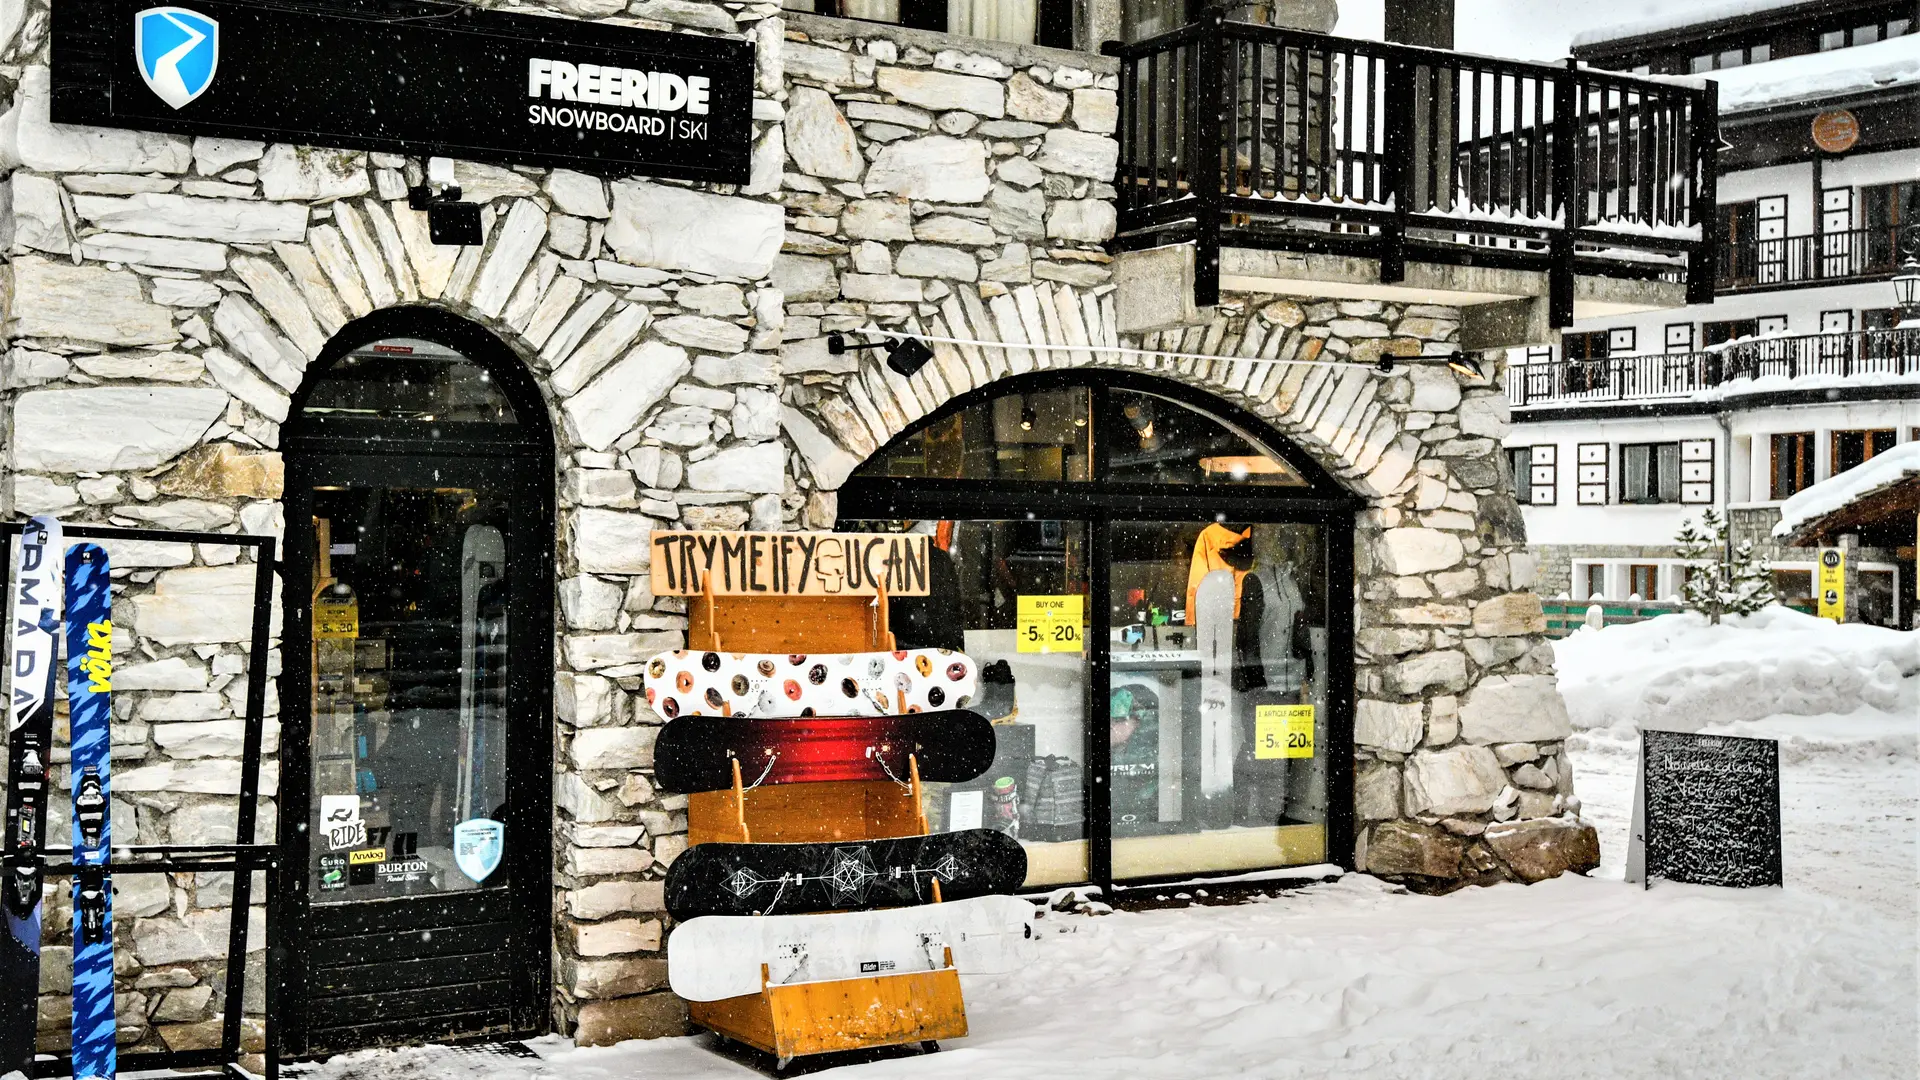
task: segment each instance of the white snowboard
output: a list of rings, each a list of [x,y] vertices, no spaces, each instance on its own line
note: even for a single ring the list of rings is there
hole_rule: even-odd
[[[904,908],[823,914],[776,916],[708,916],[692,919],[672,930],[668,951],[670,987],[685,1000],[710,1001],[758,993],[762,987],[761,964],[767,965],[770,984],[780,985],[937,970],[944,966],[944,950],[951,946],[955,967],[964,974],[1005,974],[1020,966],[1036,908],[1018,897],[993,895]]]
[[[1201,697],[1198,722],[1200,736],[1199,785],[1202,796],[1220,796],[1232,791],[1234,754],[1232,673],[1234,657],[1235,572],[1228,570],[1217,570],[1205,575],[1196,589],[1195,612],[1196,639],[1201,658]]]
[[[646,702],[668,720],[683,715],[730,715],[754,717],[881,716],[965,708],[977,692],[977,666],[962,653],[939,648],[844,654],[743,654],[693,650],[665,651],[649,659],[643,682]]]

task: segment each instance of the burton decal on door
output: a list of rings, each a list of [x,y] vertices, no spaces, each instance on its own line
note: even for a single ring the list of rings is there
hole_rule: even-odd
[[[72,1074],[75,1080],[96,1080],[116,1075],[116,1035],[110,865],[111,821],[110,734],[111,713],[112,635],[109,561],[105,551],[94,544],[79,544],[66,555],[67,667],[70,718],[73,862],[79,867],[72,884],[73,910]]]
[[[965,708],[977,691],[977,667],[966,655],[942,648],[828,655],[786,654],[745,654],[680,650],[656,655],[646,664],[645,691],[648,704],[668,720],[681,715],[737,715],[763,717],[874,716]]]
[[[39,849],[44,839],[60,621],[63,537],[59,522],[50,517],[34,517],[24,528],[17,551],[10,633],[9,673],[10,677],[8,782],[5,827],[0,852],[0,908],[4,908],[5,934],[0,939],[0,986],[28,988],[28,992],[0,994],[0,1074],[16,1070],[31,1075],[35,1048],[37,1007],[35,988],[39,985],[42,891]]]

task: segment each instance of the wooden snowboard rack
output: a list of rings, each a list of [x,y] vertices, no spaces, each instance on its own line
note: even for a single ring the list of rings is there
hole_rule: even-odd
[[[772,986],[763,964],[761,992],[717,1001],[688,1003],[694,1024],[774,1055],[782,1067],[795,1056],[935,1041],[966,1036],[967,1024],[958,974],[949,948],[940,970]],[[688,843],[853,841],[928,834],[917,759],[909,758],[909,782],[857,781],[748,787],[735,760],[731,789],[690,795]],[[709,586],[691,605],[688,649],[709,651],[828,654],[895,650],[884,596],[714,596]]]

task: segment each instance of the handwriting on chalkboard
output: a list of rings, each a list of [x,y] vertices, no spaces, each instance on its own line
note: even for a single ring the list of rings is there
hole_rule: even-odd
[[[1644,878],[1735,887],[1783,885],[1778,743],[1773,740],[1646,729],[1643,735],[1640,786],[1630,864],[1644,857]],[[1641,876],[1630,871],[1629,881]]]

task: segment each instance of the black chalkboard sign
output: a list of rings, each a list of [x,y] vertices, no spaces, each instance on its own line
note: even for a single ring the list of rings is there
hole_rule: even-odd
[[[1642,756],[1629,880],[1660,878],[1672,881],[1733,887],[1783,885],[1778,742],[1774,740],[1654,730],[1642,731]],[[1643,854],[1644,866],[1633,866]]]

